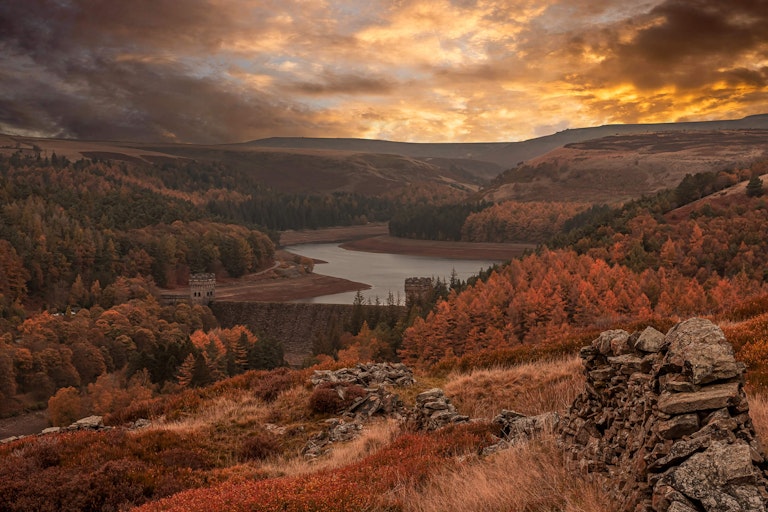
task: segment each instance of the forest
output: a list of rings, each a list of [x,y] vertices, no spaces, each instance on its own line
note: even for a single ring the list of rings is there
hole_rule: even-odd
[[[386,493],[410,478],[426,478],[457,455],[472,452],[487,444],[488,426],[477,426],[441,436],[402,435],[362,462],[292,480],[262,465],[277,457],[290,457],[330,414],[315,402],[305,382],[313,369],[333,369],[368,361],[402,361],[419,373],[424,385],[464,378],[461,372],[493,371],[567,358],[603,330],[652,325],[665,332],[679,319],[700,315],[720,321],[740,360],[747,364],[750,390],[768,387],[768,259],[763,239],[768,227],[768,205],[759,176],[768,165],[761,161],[749,168],[686,176],[677,187],[618,206],[543,202],[474,203],[463,193],[413,186],[404,197],[358,197],[347,193],[310,196],[280,194],[244,180],[237,187],[225,164],[186,162],[147,164],[12,155],[0,161],[0,417],[46,407],[53,425],[64,425],[89,414],[103,415],[111,426],[146,418],[203,424],[205,443],[191,437],[197,426],[142,433],[73,433],[64,444],[22,444],[22,470],[0,463],[2,496],[12,496],[8,510],[50,509],[65,500],[77,510],[95,510],[147,503],[146,511],[190,507],[198,500],[227,499],[228,488],[237,489],[244,502],[331,510],[341,502],[349,511],[382,499],[354,489],[361,480]],[[281,343],[240,326],[222,329],[208,307],[188,304],[161,305],[155,297],[157,289],[184,285],[190,273],[204,271],[233,279],[272,265],[278,229],[362,222],[368,219],[389,220],[393,234],[437,239],[538,242],[538,250],[487,271],[467,281],[436,282],[433,293],[400,315],[391,297],[377,310],[356,299],[352,322],[315,341],[308,369],[285,369]],[[99,446],[102,454],[94,461],[82,459],[83,446]],[[266,424],[291,424],[280,437],[257,426]],[[384,479],[369,480],[381,465],[391,468]],[[541,384],[536,393],[554,393],[560,384]],[[257,421],[242,409],[246,403],[260,411]],[[417,451],[412,466],[403,462],[402,453]],[[35,472],[42,474],[39,485],[24,486]],[[476,400],[489,390],[473,391]]]

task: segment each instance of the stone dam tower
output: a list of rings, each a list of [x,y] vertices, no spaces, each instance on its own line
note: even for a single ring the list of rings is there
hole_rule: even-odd
[[[211,273],[199,273],[190,275],[189,281],[190,293],[189,297],[192,304],[208,305],[215,297],[215,287],[216,281],[215,274]]]

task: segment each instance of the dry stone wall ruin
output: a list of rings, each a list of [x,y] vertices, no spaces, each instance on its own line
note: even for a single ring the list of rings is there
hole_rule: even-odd
[[[744,364],[735,361],[732,349],[721,329],[707,320],[695,318],[678,324],[665,335],[651,328],[632,334],[619,330],[607,331],[581,351],[587,379],[585,390],[575,401],[558,426],[560,438],[574,465],[582,471],[601,475],[605,488],[623,511],[691,512],[766,511],[767,463],[755,435],[743,386]]]

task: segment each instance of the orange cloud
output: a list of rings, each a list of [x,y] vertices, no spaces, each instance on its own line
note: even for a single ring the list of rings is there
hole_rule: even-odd
[[[434,0],[350,2],[340,0],[260,2],[244,0],[136,0],[131,2],[26,0],[0,3],[0,130],[84,138],[99,137],[215,143],[284,135],[366,137],[413,141],[496,141],[526,139],[564,128],[612,123],[732,118],[768,111],[768,11],[764,1],[674,0]]]

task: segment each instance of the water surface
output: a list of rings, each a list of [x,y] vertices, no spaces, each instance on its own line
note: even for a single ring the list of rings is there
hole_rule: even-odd
[[[372,253],[342,249],[336,242],[323,244],[304,244],[285,247],[286,251],[326,262],[315,264],[315,273],[342,278],[371,285],[371,289],[362,291],[364,298],[374,302],[377,296],[381,303],[385,303],[390,292],[403,305],[405,301],[404,282],[407,277],[430,277],[449,281],[453,270],[459,279],[464,280],[499,262],[488,260],[466,260],[383,253]],[[356,292],[347,292],[338,294],[329,295],[300,300],[295,302],[337,304],[351,304],[354,300]]]

